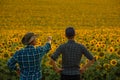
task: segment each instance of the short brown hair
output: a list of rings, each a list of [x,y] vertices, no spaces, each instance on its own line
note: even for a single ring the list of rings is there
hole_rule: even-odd
[[[65,34],[68,39],[70,39],[74,38],[75,34],[75,31],[73,27],[68,27],[67,29],[66,27]]]

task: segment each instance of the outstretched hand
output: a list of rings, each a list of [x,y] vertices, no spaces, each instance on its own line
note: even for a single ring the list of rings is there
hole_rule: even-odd
[[[51,43],[52,37],[53,36],[48,36],[48,38],[47,39],[49,43]]]

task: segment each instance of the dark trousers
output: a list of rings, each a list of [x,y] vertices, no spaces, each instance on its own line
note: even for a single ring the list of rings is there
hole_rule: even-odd
[[[80,80],[80,75],[65,75],[61,74],[61,79],[59,80]]]

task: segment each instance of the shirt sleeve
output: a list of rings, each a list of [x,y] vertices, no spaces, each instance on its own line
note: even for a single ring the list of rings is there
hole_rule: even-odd
[[[86,47],[82,45],[82,53],[90,60],[94,59],[93,58],[92,54],[88,51]]]
[[[10,69],[11,70],[17,70],[17,65],[16,67],[17,60],[16,59],[18,52],[17,52],[12,56],[13,57],[8,60],[7,65]]]
[[[56,61],[58,57],[59,57],[62,52],[62,46],[59,46],[56,50],[51,57],[54,61]]]
[[[50,51],[51,47],[51,44],[50,43],[46,43],[44,46],[36,48],[38,49],[38,51],[41,55],[42,56]]]

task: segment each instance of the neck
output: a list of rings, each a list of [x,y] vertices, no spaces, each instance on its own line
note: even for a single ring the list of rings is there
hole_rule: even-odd
[[[34,46],[34,44],[29,44],[29,46]]]
[[[74,38],[70,39],[67,40],[74,40]]]

